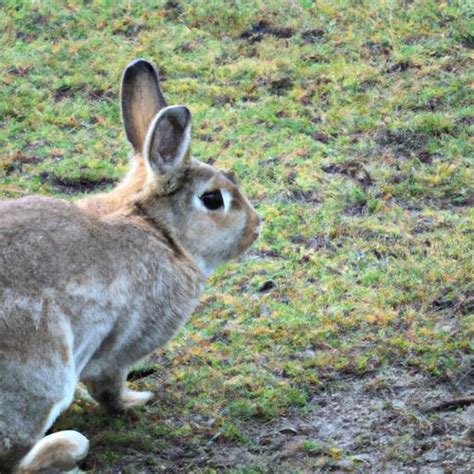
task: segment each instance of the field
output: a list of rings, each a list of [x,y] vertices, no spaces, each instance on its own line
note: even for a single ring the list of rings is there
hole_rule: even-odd
[[[326,1],[292,0],[219,1],[177,0],[139,2],[79,1],[71,2],[2,0],[0,8],[0,195],[4,199],[36,193],[71,199],[111,188],[127,170],[130,151],[120,121],[119,86],[122,70],[134,57],[146,57],[158,65],[167,102],[187,104],[193,113],[193,155],[199,159],[233,171],[266,223],[262,237],[243,260],[225,266],[211,277],[200,306],[179,337],[130,374],[131,385],[157,393],[148,407],[113,418],[106,416],[81,387],[74,405],[59,419],[53,429],[78,429],[91,440],[91,451],[81,468],[92,473],[219,472],[246,473],[285,472],[471,472],[474,468],[473,345],[474,334],[473,229],[473,83],[474,9],[469,1]]]

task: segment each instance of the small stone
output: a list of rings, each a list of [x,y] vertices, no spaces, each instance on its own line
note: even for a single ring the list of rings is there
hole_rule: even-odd
[[[312,359],[316,357],[316,353],[315,351],[310,349],[307,349],[303,351],[297,353],[296,356],[299,360],[308,360]]]
[[[442,460],[443,457],[441,452],[438,450],[433,450],[426,452],[423,457],[425,461],[430,462],[434,462]]]

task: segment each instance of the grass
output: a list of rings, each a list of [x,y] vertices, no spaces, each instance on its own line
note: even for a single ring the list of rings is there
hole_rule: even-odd
[[[6,0],[0,10],[0,197],[9,199],[36,192],[74,199],[89,191],[109,189],[127,170],[129,150],[121,128],[118,96],[121,71],[131,59],[141,56],[154,60],[159,66],[167,101],[189,105],[194,115],[193,154],[200,159],[233,169],[266,222],[263,236],[245,260],[225,266],[212,277],[198,311],[180,335],[145,366],[155,372],[133,384],[159,393],[152,406],[114,419],[105,418],[89,401],[79,400],[57,426],[79,428],[92,439],[93,448],[86,466],[97,473],[127,465],[130,472],[162,470],[158,454],[190,459],[187,468],[203,469],[198,457],[208,445],[248,446],[255,442],[246,432],[248,423],[263,427],[268,421],[310,409],[310,398],[345,377],[357,378],[394,366],[428,374],[438,381],[456,381],[464,372],[472,350],[474,298],[473,272],[473,140],[472,7],[465,1],[269,1],[216,2],[184,1],[118,2],[21,2]],[[302,449],[310,457],[319,452],[318,441],[308,440]],[[330,460],[341,455],[335,446],[324,454]],[[249,463],[249,472],[264,472],[264,467]]]

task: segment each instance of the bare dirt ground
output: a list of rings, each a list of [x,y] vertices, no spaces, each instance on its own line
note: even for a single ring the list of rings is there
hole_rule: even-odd
[[[381,378],[374,377],[358,382],[349,382],[339,389],[314,398],[314,409],[307,417],[293,422],[296,430],[295,436],[289,443],[282,439],[276,439],[283,447],[276,460],[293,457],[292,452],[298,451],[306,436],[319,440],[322,452],[330,452],[333,445],[333,461],[323,463],[324,470],[342,470],[362,472],[471,472],[474,467],[472,426],[474,418],[474,406],[454,410],[428,410],[447,400],[458,399],[460,393],[451,386],[440,384],[403,370],[394,370],[383,376],[383,385],[379,385]],[[297,456],[291,461],[273,469],[277,472],[290,468]],[[306,466],[313,467],[307,459],[300,459],[303,472]]]
[[[467,368],[463,377],[453,382],[441,382],[407,369],[393,368],[361,378],[350,378],[333,384],[323,392],[315,395],[306,410],[268,423],[242,422],[240,429],[251,442],[247,444],[222,442],[217,432],[204,447],[174,446],[157,454],[157,464],[137,470],[137,456],[122,459],[121,467],[109,471],[114,473],[137,472],[147,473],[162,472],[260,472],[283,473],[292,472],[429,473],[468,473],[474,471],[474,408],[472,401],[474,391],[472,368]]]

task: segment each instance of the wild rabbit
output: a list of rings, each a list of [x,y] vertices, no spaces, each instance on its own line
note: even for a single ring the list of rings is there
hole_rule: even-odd
[[[216,266],[245,252],[259,234],[260,218],[229,175],[190,157],[191,114],[185,106],[165,106],[153,64],[139,59],[126,69],[122,90],[130,101],[122,106],[126,134],[134,146],[141,172],[133,176],[133,185],[122,184],[121,191],[77,204],[47,197],[32,197],[0,202],[0,473],[60,472],[72,469],[88,452],[88,440],[76,431],[64,431],[44,436],[59,414],[71,404],[77,382],[85,382],[92,396],[111,412],[146,403],[153,394],[126,388],[126,377],[130,366],[170,340],[188,318],[196,306],[205,278]]]

